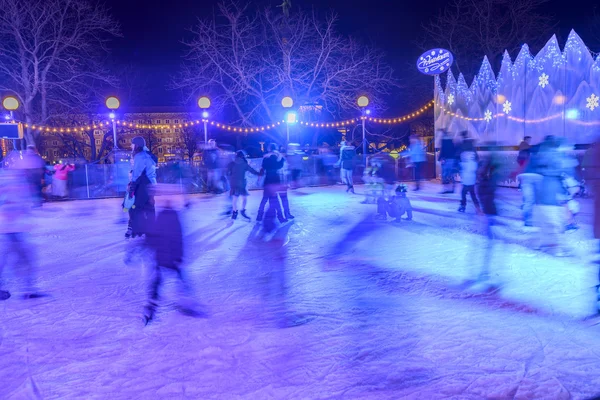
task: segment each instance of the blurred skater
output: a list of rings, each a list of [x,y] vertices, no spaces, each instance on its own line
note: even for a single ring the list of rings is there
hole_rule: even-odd
[[[340,156],[338,163],[340,167],[340,171],[341,179],[342,183],[347,185],[347,189],[346,192],[350,192],[354,194],[353,179],[354,162],[356,155],[356,151],[354,146],[348,144],[344,141],[341,141]]]
[[[443,130],[438,160],[440,162],[442,169],[442,179],[443,189],[441,194],[445,194],[454,193],[456,184],[455,177],[456,148],[453,139],[447,130]]]
[[[2,272],[7,264],[11,263],[17,275],[21,277],[23,284],[22,292],[25,299],[45,296],[35,288],[35,247],[28,237],[31,230],[35,225],[32,220],[32,208],[36,205],[35,190],[29,179],[30,170],[37,167],[37,162],[20,156],[17,152],[13,152],[7,157],[12,158],[10,167],[0,170],[0,281],[2,276]],[[7,290],[0,290],[0,300],[7,300],[12,294]]]
[[[178,311],[190,316],[198,316],[202,315],[196,308],[190,298],[192,292],[182,268],[184,253],[183,230],[179,214],[172,206],[168,199],[165,207],[158,215],[152,230],[148,235],[147,244],[151,253],[150,258],[151,277],[149,285],[149,298],[144,310],[143,319],[145,326],[154,319],[160,298],[160,290],[164,282],[164,276],[170,273],[176,275],[179,285]]]
[[[473,151],[466,151],[461,153],[460,168],[460,173],[462,185],[461,198],[460,206],[458,211],[464,213],[466,209],[467,201],[467,194],[470,194],[470,196],[476,209],[477,213],[481,213],[480,205],[475,192],[475,186],[477,179],[477,174],[478,166],[475,154]]]
[[[378,215],[383,215],[383,219],[387,219],[387,214],[394,219],[394,222],[401,222],[402,217],[406,214],[406,220],[411,221],[412,219],[412,207],[410,201],[407,196],[408,187],[404,184],[399,184],[396,189],[394,197],[392,195],[388,201],[383,198],[378,198]]]
[[[54,197],[63,199],[68,196],[68,173],[75,170],[75,166],[69,163],[63,164],[61,160],[61,163],[54,165],[54,173],[52,183],[52,194]]]
[[[542,183],[543,177],[538,170],[537,156],[538,146],[534,146],[529,149],[528,161],[524,166],[523,172],[517,175],[516,178],[522,193],[522,212],[524,226],[529,227],[533,227],[533,217],[534,207],[536,200],[536,192],[539,190],[538,187]]]
[[[426,160],[425,146],[420,138],[415,135],[411,135],[410,138],[409,151],[408,151],[411,163],[413,167],[414,171],[415,186],[414,190],[416,191],[420,190],[420,184],[422,173],[422,167]]]
[[[231,189],[230,193],[232,197],[232,218],[233,220],[237,219],[238,213],[238,201],[241,196],[242,200],[242,204],[240,213],[243,218],[250,220],[250,218],[246,213],[247,197],[248,199],[249,194],[247,187],[246,173],[249,172],[255,175],[259,175],[259,173],[249,165],[246,154],[243,150],[239,150],[236,154],[235,160],[231,162],[228,169],[228,173],[231,181]]]
[[[538,171],[542,177],[542,181],[537,187],[535,216],[537,224],[540,228],[538,249],[546,250],[557,256],[565,256],[571,253],[567,251],[563,236],[566,227],[565,210],[561,204],[565,194],[565,190],[563,186],[563,178],[564,172],[562,155],[559,151],[560,142],[553,136],[547,136],[541,144],[536,160]]]
[[[42,158],[39,154],[34,146],[28,145],[24,155],[28,166],[27,173],[29,182],[33,191],[33,199],[35,207],[42,207],[43,197],[42,190],[45,171],[45,164]]]
[[[220,163],[220,152],[215,140],[212,139],[208,141],[208,146],[203,153],[203,164],[207,172],[207,191],[216,194],[223,193]]]
[[[293,189],[298,189],[301,185],[300,181],[303,167],[303,160],[304,152],[299,149],[299,144],[293,143],[288,144],[287,159],[288,167],[290,171],[291,178],[290,187]]]
[[[592,146],[586,153],[583,163],[583,171],[586,182],[588,182],[594,197],[594,203],[593,212],[594,216],[593,223],[593,232],[594,238],[598,241],[596,250],[600,256],[600,171],[600,136]],[[598,271],[598,281],[596,281],[596,299],[597,317],[600,317],[600,260],[596,260]]]
[[[131,237],[142,236],[151,230],[154,222],[155,212],[154,187],[157,183],[156,176],[156,157],[151,153],[147,147],[143,137],[138,136],[132,139],[133,164],[131,176],[130,189],[135,195],[134,207],[129,210],[131,229]]]
[[[496,191],[499,180],[500,166],[500,160],[497,154],[497,146],[495,142],[490,143],[490,154],[481,160],[477,173],[478,177],[477,192],[484,217],[483,218],[485,230],[487,238],[487,244],[484,255],[483,264],[478,280],[487,282],[490,278],[490,267],[494,244],[494,240],[496,236],[495,228],[497,215],[496,198]]]
[[[275,216],[281,223],[285,223],[289,219],[295,218],[290,212],[287,194],[287,189],[282,187],[280,172],[284,165],[285,161],[282,154],[277,151],[277,144],[271,143],[269,146],[269,152],[264,155],[262,163],[262,172],[265,175],[263,197],[259,206],[257,221],[262,221],[265,214],[265,207],[268,202],[270,204],[266,215],[271,218],[265,220],[265,224],[269,229],[273,227]],[[279,201],[281,197],[281,205]]]

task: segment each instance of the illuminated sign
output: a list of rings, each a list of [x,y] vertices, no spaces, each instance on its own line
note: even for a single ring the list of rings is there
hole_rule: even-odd
[[[433,49],[426,52],[420,56],[417,62],[417,67],[420,72],[427,75],[437,75],[447,71],[453,63],[453,56],[448,50],[442,49]]]

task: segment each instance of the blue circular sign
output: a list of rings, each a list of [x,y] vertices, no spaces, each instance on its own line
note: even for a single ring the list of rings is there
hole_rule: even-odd
[[[432,49],[422,54],[417,61],[417,67],[420,72],[427,75],[437,75],[447,71],[453,63],[453,55],[448,50],[442,49]]]

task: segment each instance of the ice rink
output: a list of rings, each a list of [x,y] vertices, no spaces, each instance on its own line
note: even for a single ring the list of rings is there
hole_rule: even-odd
[[[421,192],[408,192],[414,208],[414,220],[398,223],[374,221],[375,205],[361,204],[363,187],[357,187],[357,195],[347,195],[342,187],[303,188],[289,193],[294,221],[281,226],[271,241],[264,240],[260,224],[238,220],[234,223],[219,215],[225,207],[226,196],[191,195],[191,207],[180,212],[185,225],[186,269],[205,318],[192,318],[177,312],[174,285],[167,285],[156,320],[144,327],[141,317],[147,294],[147,268],[138,257],[126,265],[124,256],[137,243],[124,239],[125,226],[119,199],[47,203],[36,214],[37,226],[30,236],[37,257],[39,288],[50,297],[24,300],[19,297],[20,280],[9,263],[4,273],[3,287],[14,295],[0,304],[0,399],[538,399],[589,399],[600,395],[600,327],[583,319],[594,312],[598,243],[591,239],[591,202],[583,200],[579,231],[564,234],[575,255],[560,259],[534,249],[538,234],[535,229],[524,228],[520,219],[520,193],[513,189],[499,189],[500,224],[492,262],[492,279],[499,291],[481,291],[467,283],[479,274],[486,242],[483,225],[469,201],[466,214],[457,213],[459,195],[439,195],[440,185],[429,182]],[[254,219],[261,192],[251,192],[248,211]],[[181,196],[172,196],[174,203],[183,204]],[[163,197],[156,200],[159,207],[167,200]]]

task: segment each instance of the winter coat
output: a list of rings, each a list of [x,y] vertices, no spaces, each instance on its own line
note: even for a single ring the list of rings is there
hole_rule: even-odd
[[[230,183],[231,187],[236,188],[246,188],[247,183],[246,178],[246,172],[249,172],[255,175],[260,175],[257,171],[249,165],[247,161],[238,157],[236,157],[234,161],[229,164],[228,171],[230,178]]]
[[[456,155],[456,147],[454,143],[453,139],[448,137],[443,139],[442,138],[440,150],[438,157],[438,161],[442,161],[451,159],[455,159]]]
[[[33,204],[33,191],[31,186],[27,180],[27,169],[17,169],[7,168],[0,171],[0,233],[13,233],[28,232],[33,226],[30,215]]]
[[[356,155],[356,151],[354,146],[342,146],[340,150],[340,158],[339,160],[341,168],[347,170],[354,170],[354,160]]]
[[[154,253],[157,266],[176,269],[181,263],[184,255],[183,240],[183,232],[182,227],[178,213],[174,210],[170,208],[166,208],[159,213],[156,219],[152,232],[148,237],[148,244]]]
[[[280,159],[280,155],[273,153],[268,153],[263,157],[262,168],[264,170],[265,176],[264,185],[281,184],[281,179],[279,174],[279,170],[284,167],[285,160],[282,156]]]
[[[560,196],[566,192],[562,183],[564,170],[563,167],[563,154],[553,147],[542,146],[535,160],[537,170],[543,177],[541,184],[536,187],[536,203],[541,205],[556,206],[561,206]]]
[[[70,172],[74,170],[76,168],[72,165],[68,164],[56,164],[54,167],[55,172],[53,178],[56,179],[66,181],[68,178],[68,172]]]
[[[219,168],[219,149],[215,148],[211,148],[213,149],[208,149],[204,151],[203,158],[203,162],[205,167],[209,169],[215,169]]]
[[[461,182],[466,186],[475,185],[477,179],[477,175],[478,165],[475,159],[475,155],[471,152],[465,152],[461,154],[460,170]],[[471,158],[468,157],[472,154]]]
[[[132,181],[135,182],[144,174],[152,185],[157,183],[156,174],[156,162],[153,155],[148,151],[142,151],[134,155],[133,162],[132,177]]]
[[[586,181],[592,189],[593,193],[595,194],[594,205],[594,236],[596,239],[600,239],[600,140],[598,140],[588,151],[585,156],[583,162],[584,172],[584,177]]]

